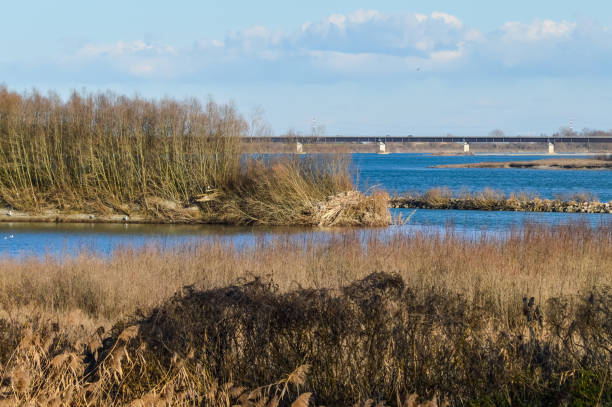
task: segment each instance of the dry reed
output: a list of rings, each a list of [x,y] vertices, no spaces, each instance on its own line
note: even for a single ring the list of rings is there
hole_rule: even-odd
[[[610,381],[612,322],[612,230],[607,226],[593,228],[582,225],[547,227],[529,225],[500,239],[464,240],[449,230],[438,236],[400,233],[368,238],[349,232],[332,234],[329,241],[287,237],[242,248],[215,241],[166,250],[153,247],[137,250],[125,248],[106,258],[83,254],[78,258],[0,260],[0,370],[4,379],[0,395],[11,402],[48,404],[55,400],[70,400],[71,405],[171,403],[181,405],[285,405],[307,398],[328,405],[371,405],[380,401],[396,405],[415,401],[414,395],[458,405],[581,403],[606,405],[612,398]]]

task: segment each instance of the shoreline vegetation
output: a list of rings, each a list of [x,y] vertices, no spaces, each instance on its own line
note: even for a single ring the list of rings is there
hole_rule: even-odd
[[[211,101],[203,107],[196,99],[181,101],[165,99],[157,101],[119,96],[109,92],[92,94],[74,92],[65,102],[54,93],[42,97],[39,93],[17,94],[0,85],[0,206],[5,207],[4,216],[14,219],[25,213],[32,218],[71,221],[128,221],[132,219],[146,222],[209,223],[263,225],[380,226],[389,224],[388,195],[379,191],[367,196],[354,190],[348,169],[348,157],[343,155],[291,156],[276,157],[259,154],[245,154],[240,138],[249,132],[249,126],[232,105],[219,105]]]
[[[318,405],[338,406],[499,405],[609,405],[612,401],[612,229],[608,226],[590,227],[586,225],[538,226],[529,224],[500,238],[464,239],[450,229],[433,235],[423,232],[362,239],[359,234],[342,234],[327,240],[279,238],[245,247],[219,242],[196,243],[177,248],[120,249],[108,258],[82,252],[78,257],[0,259],[0,405],[53,405],[88,406],[117,405],[297,406]]]
[[[551,199],[535,197],[525,194],[507,194],[486,188],[483,192],[454,194],[447,188],[437,187],[422,193],[415,192],[391,197],[385,193],[378,192],[369,196],[353,191],[338,194],[318,203],[316,208],[303,223],[251,223],[260,225],[327,226],[386,226],[394,222],[387,208],[404,209],[469,210],[494,211],[537,212],[612,214],[612,202],[600,202],[589,194],[579,194]],[[86,223],[181,224],[212,223],[200,216],[198,207],[178,208],[173,202],[157,202],[157,208],[163,207],[167,211],[161,216],[149,216],[137,213],[129,215],[118,213],[102,214],[71,212],[63,212],[55,210],[45,210],[35,214],[17,211],[6,208],[0,210],[0,222],[47,223]],[[183,216],[188,210],[192,216],[187,218]],[[248,222],[233,225],[249,224]],[[403,222],[400,217],[396,221]]]
[[[490,162],[451,164],[445,164],[433,166],[430,168],[518,168],[541,169],[576,170],[612,170],[612,160],[609,156],[596,156],[592,159],[578,158],[558,158],[523,161]]]
[[[160,223],[203,223],[237,225],[360,226],[386,226],[392,223],[389,207],[546,211],[609,213],[608,204],[563,202],[533,199],[529,203],[507,198],[492,204],[485,199],[449,198],[442,202],[416,197],[390,198],[387,193],[376,191],[368,195],[356,191],[349,173],[349,156],[330,149],[328,154],[275,156],[257,143],[242,142],[240,137],[255,131],[232,105],[219,105],[211,101],[205,107],[195,100],[178,101],[170,99],[156,101],[119,96],[109,92],[95,94],[73,93],[66,102],[53,93],[43,97],[39,93],[17,94],[0,85],[0,222]],[[477,167],[514,166],[581,168],[610,168],[612,161],[601,157],[596,160],[556,159],[514,163],[486,163],[443,166],[438,167]]]
[[[470,193],[468,192],[456,194],[447,188],[433,188],[423,193],[413,192],[391,198],[390,202],[391,208],[432,209],[464,210],[503,211],[544,212],[587,213],[612,214],[612,202],[600,202],[593,196],[586,193],[567,196],[561,196],[554,199],[548,199],[531,196],[527,194],[513,194],[507,195],[500,191],[496,191],[488,188],[481,192]]]

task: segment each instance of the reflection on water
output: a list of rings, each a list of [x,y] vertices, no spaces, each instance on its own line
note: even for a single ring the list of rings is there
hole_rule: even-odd
[[[320,229],[289,227],[236,227],[212,225],[156,225],[0,223],[0,256],[42,256],[75,255],[83,251],[109,255],[118,247],[154,245],[163,249],[201,242],[217,242],[231,244],[237,247],[262,243],[277,238],[327,240],[355,234],[355,229]],[[572,171],[516,169],[431,169],[431,165],[470,162],[520,160],[546,158],[550,156],[504,156],[500,155],[474,156],[433,156],[425,154],[394,154],[388,155],[354,154],[354,164],[358,171],[357,181],[362,190],[374,185],[389,191],[424,191],[435,186],[446,186],[455,191],[467,190],[476,191],[489,187],[507,192],[527,191],[545,197],[589,191],[603,201],[612,200],[612,173],[608,171]],[[396,233],[444,233],[450,228],[465,238],[502,237],[510,230],[528,224],[554,225],[581,222],[593,226],[612,225],[612,215],[593,214],[538,213],[442,210],[417,210],[406,225],[372,229],[356,229],[363,240],[371,236],[394,238]],[[407,216],[414,212],[409,209],[394,209],[392,214]]]

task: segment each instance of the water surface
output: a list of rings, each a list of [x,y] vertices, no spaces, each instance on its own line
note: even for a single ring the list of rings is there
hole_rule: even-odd
[[[375,185],[392,192],[418,191],[423,192],[434,187],[447,187],[454,192],[467,191],[482,191],[487,187],[507,193],[505,194],[523,192],[545,198],[551,198],[579,193],[590,193],[603,202],[612,201],[612,170],[557,170],[523,169],[449,168],[429,168],[436,165],[485,162],[524,161],[551,158],[551,155],[485,155],[463,156],[435,156],[427,154],[391,154],[387,155],[369,154],[353,154],[359,187],[363,189]]]
[[[532,160],[551,157],[544,155],[508,155],[434,156],[426,154],[353,154],[354,166],[357,183],[362,191],[374,186],[393,192],[418,191],[422,192],[436,186],[447,187],[453,191],[479,191],[487,187],[508,193],[521,191],[546,198],[577,193],[589,193],[604,201],[612,201],[612,171],[508,169],[433,169],[430,165],[468,163],[487,161]],[[0,256],[20,257],[76,255],[84,251],[109,255],[119,247],[153,245],[163,248],[172,248],[181,245],[202,242],[221,242],[238,246],[255,244],[276,238],[323,240],[356,233],[354,229],[318,229],[287,227],[236,227],[212,225],[153,225],[0,223]],[[402,226],[357,230],[364,238],[373,235],[392,238],[395,233],[443,233],[449,228],[467,238],[479,238],[483,236],[502,237],[513,228],[519,228],[526,224],[552,225],[579,222],[594,226],[612,223],[612,215],[588,214],[502,212],[447,210],[427,210],[393,209],[393,215],[411,216],[409,222]]]

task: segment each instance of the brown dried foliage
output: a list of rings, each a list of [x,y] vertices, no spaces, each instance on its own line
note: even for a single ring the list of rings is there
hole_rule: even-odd
[[[187,252],[120,252],[113,259],[66,259],[61,267],[48,260],[19,263],[0,261],[1,281],[0,397],[15,403],[51,404],[57,400],[73,405],[129,404],[140,405],[289,405],[297,401],[329,405],[388,405],[536,404],[544,405],[574,403],[605,405],[612,401],[610,374],[612,342],[612,235],[610,229],[572,225],[552,228],[528,227],[503,239],[463,240],[452,236],[398,236],[384,240],[363,241],[347,235],[330,242],[272,242],[244,252],[221,246],[207,246]],[[81,312],[80,299],[98,283],[109,290],[90,300],[97,305]],[[50,290],[63,286],[63,303]],[[257,276],[246,272],[257,264],[263,271]],[[113,327],[106,333],[96,325],[104,321]],[[85,276],[91,279],[89,288],[81,285]],[[195,285],[177,288],[187,282]]]

